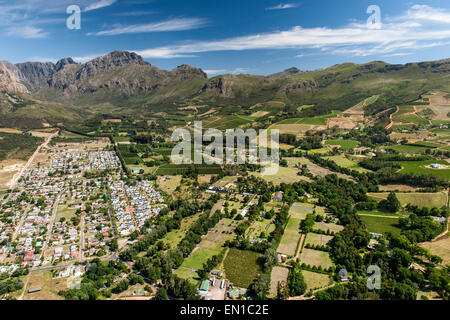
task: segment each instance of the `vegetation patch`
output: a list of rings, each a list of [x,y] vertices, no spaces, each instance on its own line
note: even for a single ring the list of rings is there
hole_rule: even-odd
[[[260,263],[261,254],[252,251],[235,249],[236,248],[231,248],[228,253],[224,261],[225,274],[228,280],[234,285],[239,287],[248,288],[253,281],[262,273],[262,269]]]

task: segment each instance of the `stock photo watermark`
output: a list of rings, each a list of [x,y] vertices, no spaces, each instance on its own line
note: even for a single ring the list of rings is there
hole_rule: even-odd
[[[366,282],[368,290],[373,290],[377,289],[377,290],[381,289],[381,271],[379,267],[375,265],[370,265],[367,269],[366,275],[367,273],[368,277]]]
[[[370,29],[381,29],[382,27],[381,10],[379,6],[377,5],[370,5],[367,9],[367,14],[371,14],[367,20],[367,27]]]
[[[67,19],[66,21],[66,25],[69,30],[80,30],[81,28],[81,10],[79,6],[77,5],[71,5],[67,7],[66,12],[66,13],[70,15]]]
[[[260,130],[258,135],[257,130],[251,129],[227,129],[225,133],[225,138],[222,131],[215,129],[209,129],[203,132],[202,121],[194,121],[194,138],[188,129],[183,128],[179,128],[174,131],[171,138],[173,142],[179,142],[172,150],[171,155],[171,159],[174,164],[196,164],[200,165],[204,163],[209,165],[214,164],[225,164],[230,165],[251,163],[250,164],[261,165],[261,175],[274,175],[278,173],[279,165],[279,130],[274,129],[270,130],[270,140],[268,129]],[[194,158],[192,163],[192,153]]]

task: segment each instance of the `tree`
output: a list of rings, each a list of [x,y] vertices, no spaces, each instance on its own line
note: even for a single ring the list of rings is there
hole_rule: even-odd
[[[396,212],[400,209],[401,205],[394,192],[390,192],[390,193],[387,199],[380,202],[378,207],[381,209],[383,209],[389,212],[395,213]]]
[[[163,288],[159,288],[154,298],[152,299],[157,300],[168,300],[168,298],[167,291]]]

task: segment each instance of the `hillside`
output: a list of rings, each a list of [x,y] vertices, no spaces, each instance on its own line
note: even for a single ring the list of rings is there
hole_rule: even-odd
[[[393,65],[378,61],[361,65],[348,63],[313,71],[302,71],[294,67],[269,76],[225,74],[210,78],[200,69],[187,65],[182,65],[170,71],[162,70],[145,61],[139,55],[129,52],[116,51],[82,64],[77,63],[71,58],[62,59],[55,64],[51,63],[28,62],[15,65],[7,62],[0,63],[0,109],[5,119],[26,117],[49,123],[64,122],[77,122],[80,117],[85,118],[96,114],[115,115],[149,115],[163,111],[167,114],[176,114],[179,106],[195,106],[207,109],[215,108],[220,114],[231,114],[258,104],[278,103],[288,108],[304,105],[314,105],[301,111],[299,115],[306,117],[329,114],[332,110],[345,110],[372,96],[379,95],[379,100],[364,109],[367,115],[374,115],[395,105],[417,100],[422,95],[433,90],[450,92],[450,59],[431,62],[411,63],[403,65]]]

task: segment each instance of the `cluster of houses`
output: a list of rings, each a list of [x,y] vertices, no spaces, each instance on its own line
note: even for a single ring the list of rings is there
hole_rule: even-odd
[[[94,170],[99,170],[116,169],[120,167],[120,161],[115,152],[111,151],[84,151],[82,152],[55,152],[51,165],[52,169],[72,173],[79,171]]]
[[[115,217],[117,220],[117,229],[120,236],[125,237],[129,235],[136,230],[133,214],[133,206],[128,205],[128,201],[123,182],[119,180],[120,181],[114,181],[110,186],[110,196],[114,212]]]
[[[125,184],[118,176],[86,178],[83,171],[107,170],[120,168],[120,161],[115,152],[102,150],[90,151],[81,151],[83,144],[72,145],[69,152],[60,146],[53,146],[46,150],[50,160],[48,164],[25,169],[14,192],[0,196],[0,262],[2,269],[11,272],[11,266],[24,267],[34,267],[78,261],[111,253],[109,247],[116,235],[125,237],[142,227],[147,219],[158,214],[166,205],[162,196],[153,186],[150,181],[141,181],[134,185]],[[59,276],[64,277],[68,274],[79,274],[85,271],[74,268],[61,269]],[[112,213],[109,208],[106,184],[109,187]]]
[[[113,206],[115,215],[118,221],[117,225],[118,231],[121,236],[126,237],[137,229],[141,229],[146,220],[152,216],[158,215],[162,208],[166,207],[164,200],[161,194],[153,188],[149,181],[142,181],[135,185],[128,185],[120,181],[114,181],[110,187],[111,193],[111,199]]]

